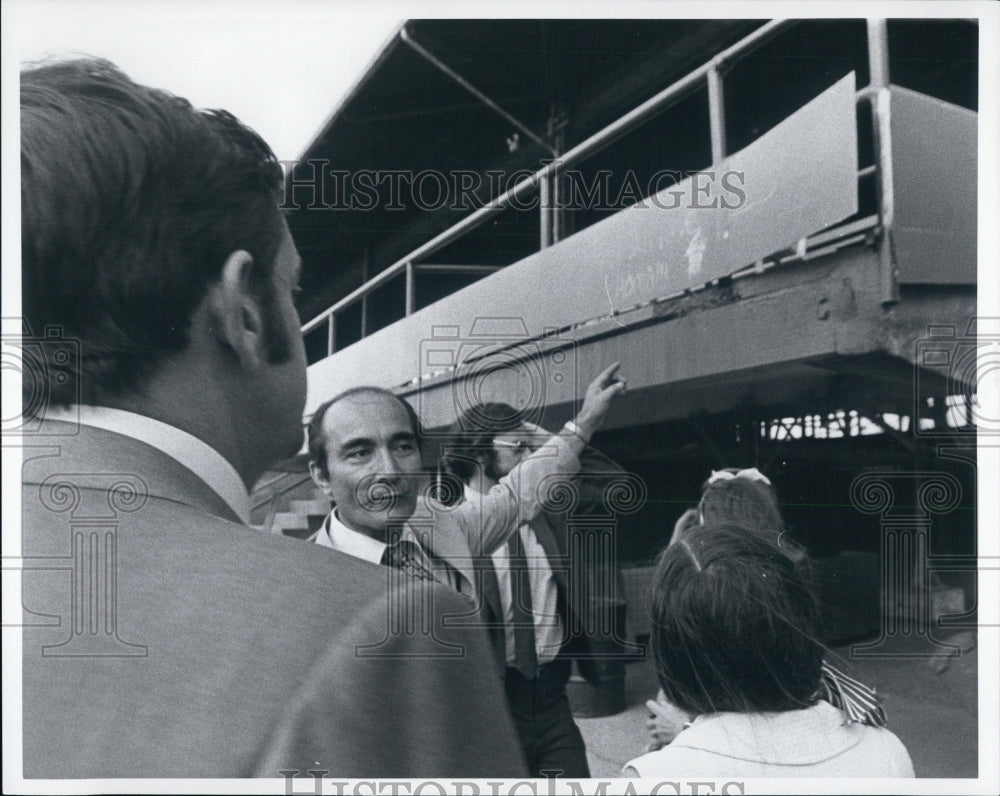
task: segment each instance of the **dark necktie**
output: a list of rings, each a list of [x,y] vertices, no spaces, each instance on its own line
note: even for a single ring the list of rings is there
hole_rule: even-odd
[[[425,563],[418,546],[414,542],[407,540],[400,540],[387,546],[381,560],[382,565],[395,568],[416,579],[429,580],[435,580],[434,574]]]
[[[525,556],[520,533],[516,532],[507,544],[510,570],[512,595],[514,644],[515,650],[513,666],[527,679],[534,679],[538,666],[536,649],[532,600],[528,564]]]

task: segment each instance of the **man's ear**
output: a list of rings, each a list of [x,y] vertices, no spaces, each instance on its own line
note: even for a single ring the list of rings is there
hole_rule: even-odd
[[[323,491],[326,495],[330,496],[330,486],[329,479],[323,473],[318,463],[313,461],[309,461],[309,469],[310,475],[315,485]]]
[[[244,250],[236,250],[229,255],[222,267],[219,280],[210,286],[208,294],[208,304],[213,331],[220,342],[234,353],[242,366],[247,369],[254,369],[266,359],[263,319],[259,300],[252,290],[252,273],[254,262],[252,255]]]

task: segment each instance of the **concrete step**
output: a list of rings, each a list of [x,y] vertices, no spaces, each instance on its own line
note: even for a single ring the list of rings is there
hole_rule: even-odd
[[[321,499],[301,500],[293,500],[289,502],[289,511],[304,515],[317,515],[325,517],[330,512],[331,504],[330,500],[325,497]]]
[[[299,473],[270,472],[264,475],[257,484],[251,494],[251,506],[255,508],[268,504],[275,496],[295,487],[303,481],[303,475]],[[308,474],[304,477],[308,480]]]
[[[272,533],[283,533],[290,530],[308,529],[308,516],[294,512],[278,512],[274,514],[271,526]]]
[[[300,538],[306,538],[319,529],[326,515],[309,514],[309,515],[292,512],[277,512],[274,516],[270,530],[273,533]]]

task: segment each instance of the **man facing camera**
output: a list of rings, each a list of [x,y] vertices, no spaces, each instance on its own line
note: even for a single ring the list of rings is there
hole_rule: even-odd
[[[438,581],[478,601],[482,578],[476,567],[477,559],[498,549],[523,525],[542,511],[543,481],[556,474],[575,472],[579,466],[578,456],[601,423],[615,396],[624,390],[624,384],[615,378],[617,363],[602,371],[588,387],[579,415],[560,432],[539,441],[534,452],[495,483],[477,503],[447,508],[427,498],[427,480],[420,447],[419,423],[410,405],[386,390],[360,386],[336,396],[319,407],[309,424],[310,469],[314,481],[332,500],[335,506],[314,538],[316,543],[374,563],[399,567],[418,578]]]
[[[476,777],[521,775],[523,764],[496,679],[489,676],[490,649],[484,633],[455,633],[441,619],[468,610],[461,596],[434,586],[433,636],[389,633],[386,582],[381,569],[332,550],[319,557],[311,546],[248,528],[248,489],[271,464],[299,450],[306,387],[305,358],[294,301],[300,260],[279,209],[282,173],[273,153],[258,136],[225,111],[197,111],[181,98],[137,84],[105,60],[75,60],[29,69],[21,74],[23,306],[40,367],[25,371],[25,404],[32,432],[23,470],[23,600],[23,774],[29,778],[178,777],[281,777],[283,772],[320,772],[338,777]],[[463,650],[462,657],[441,657],[442,645]]]

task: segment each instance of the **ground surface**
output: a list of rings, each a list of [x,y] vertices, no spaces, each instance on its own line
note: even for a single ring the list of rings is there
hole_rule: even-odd
[[[977,716],[977,649],[967,649],[958,657],[948,661],[906,656],[919,652],[919,639],[911,637],[890,640],[880,652],[895,657],[867,658],[852,656],[850,647],[837,648],[831,661],[857,678],[875,687],[884,700],[891,730],[903,741],[911,756],[917,777],[961,778],[977,776],[978,731]],[[613,716],[577,720],[587,745],[592,776],[602,778],[617,776],[625,762],[643,752],[646,743],[645,726],[647,711],[644,700],[654,697],[657,689],[654,672],[648,661],[626,665],[625,688],[626,710]],[[964,648],[974,645],[973,635],[955,638]]]

